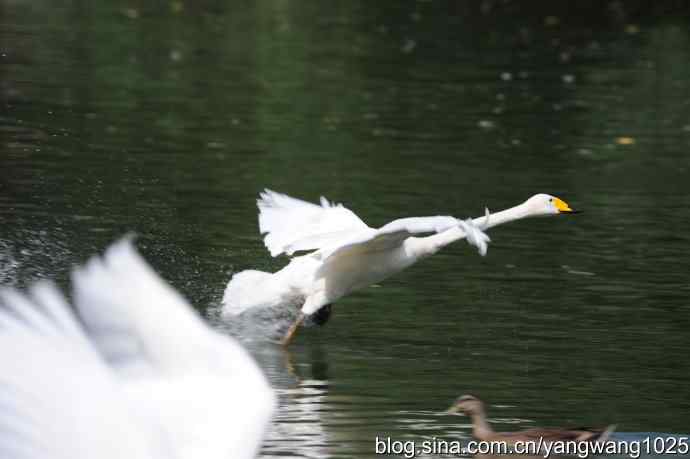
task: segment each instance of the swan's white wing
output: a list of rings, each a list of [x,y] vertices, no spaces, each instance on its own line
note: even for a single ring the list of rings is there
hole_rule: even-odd
[[[125,239],[111,246],[102,258],[94,257],[83,267],[75,269],[72,275],[73,298],[77,309],[86,326],[86,331],[111,366],[124,376],[143,377],[165,372],[182,371],[195,365],[199,354],[198,341],[205,342],[209,331],[207,327],[179,294],[162,280],[136,252],[130,241]]]
[[[158,449],[160,439],[131,410],[131,406],[112,372],[88,340],[63,297],[52,284],[43,283],[33,287],[30,298],[11,290],[3,290],[0,295],[4,308],[0,310],[0,429],[0,457],[17,459],[62,458],[66,459],[167,457],[164,450]]]
[[[75,271],[73,277],[75,302],[89,334],[109,363],[117,372],[129,396],[156,422],[162,425],[182,457],[217,457],[252,458],[258,450],[275,405],[275,395],[261,371],[246,351],[235,341],[210,329],[175,290],[163,282],[137,253],[129,241],[125,240],[111,247],[102,259],[92,259],[85,268]]]
[[[331,245],[341,240],[346,239],[359,230],[368,229],[367,225],[354,213],[340,204],[331,203],[322,196],[320,206],[266,189],[257,201],[259,212],[259,223],[260,233],[265,235],[264,242],[273,257],[283,253],[290,255],[299,250],[314,250]]]
[[[371,229],[359,232],[349,239],[335,245],[319,251],[314,255],[321,257],[324,263],[331,259],[346,253],[351,253],[372,251],[389,250],[399,246],[408,237],[431,233],[439,233],[458,226],[465,234],[469,243],[478,247],[480,253],[484,255],[486,251],[488,236],[470,220],[464,221],[448,216],[435,216],[433,217],[415,217],[399,219],[385,225],[377,230]]]
[[[319,251],[317,255],[325,262],[330,258],[352,251],[374,251],[390,249],[400,245],[407,237],[428,233],[437,233],[458,225],[458,219],[448,216],[436,216],[432,217],[414,217],[398,219],[391,222],[378,229],[371,229],[360,231],[349,238]]]

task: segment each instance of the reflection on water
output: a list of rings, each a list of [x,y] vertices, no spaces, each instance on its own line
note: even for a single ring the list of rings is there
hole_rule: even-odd
[[[279,395],[280,409],[268,435],[264,451],[265,457],[282,457],[294,455],[298,457],[319,458],[331,457],[336,450],[332,434],[327,427],[332,408],[331,404],[336,401],[329,395],[328,362],[319,350],[309,351],[313,360],[306,364],[293,362],[290,353],[280,346],[268,347],[264,345],[258,348],[250,347],[267,373]]]
[[[246,341],[280,393],[281,407],[263,453],[268,457],[371,457],[376,434],[407,440],[433,437],[469,439],[470,426],[465,419],[438,414],[461,392],[495,401],[491,421],[497,430],[518,430],[537,425],[618,425],[619,432],[687,432],[690,325],[688,298],[690,195],[687,191],[690,139],[690,40],[687,7],[673,2],[437,2],[357,1],[342,3],[265,1],[140,3],[0,0],[0,282],[17,286],[44,276],[65,281],[69,269],[129,230],[137,232],[142,252],[215,326]],[[265,186],[313,201],[322,194],[353,209],[373,227],[402,216],[433,215],[479,216],[486,206],[495,211],[515,205],[538,191],[557,195],[585,213],[570,218],[524,221],[491,231],[493,243],[484,259],[461,243],[378,285],[335,303],[328,325],[302,329],[287,353],[243,324],[218,322],[217,307],[231,274],[249,268],[273,272],[287,262],[268,256],[257,230],[255,198]],[[281,328],[269,319],[257,323],[270,335]]]

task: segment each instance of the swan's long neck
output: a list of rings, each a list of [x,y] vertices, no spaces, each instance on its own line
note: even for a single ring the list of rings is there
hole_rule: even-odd
[[[465,238],[465,233],[459,226],[455,226],[445,231],[428,237],[416,238],[410,238],[410,245],[416,256],[421,257],[432,255],[442,248],[454,242]],[[483,229],[491,228],[509,222],[525,218],[529,216],[529,209],[524,203],[519,205],[496,213],[490,214],[488,221],[486,216],[473,219],[474,224]]]
[[[483,229],[487,229],[506,223],[525,218],[529,216],[529,209],[524,203],[517,206],[492,214],[488,218],[488,224],[486,216],[473,219],[474,224]]]

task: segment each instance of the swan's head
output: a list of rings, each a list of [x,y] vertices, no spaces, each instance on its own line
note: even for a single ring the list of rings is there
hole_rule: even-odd
[[[577,211],[573,210],[566,202],[554,196],[546,194],[536,194],[527,200],[524,204],[527,207],[529,216],[543,216],[559,214],[568,214],[577,213]]]
[[[476,397],[472,395],[462,395],[455,400],[453,404],[445,413],[451,414],[462,413],[469,416],[478,415],[482,414],[484,411],[483,402]]]

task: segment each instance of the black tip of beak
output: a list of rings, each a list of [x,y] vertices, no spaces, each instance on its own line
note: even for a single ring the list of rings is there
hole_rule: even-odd
[[[579,214],[584,212],[580,210],[572,210],[566,213],[573,214]]]

